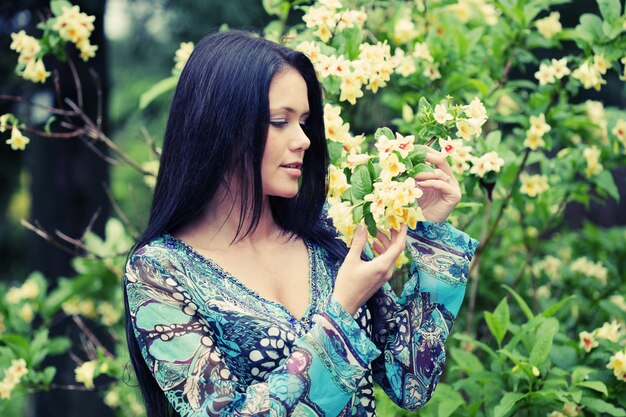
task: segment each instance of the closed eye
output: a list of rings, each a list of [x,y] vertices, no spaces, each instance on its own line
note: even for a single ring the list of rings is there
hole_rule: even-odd
[[[275,127],[277,128],[281,128],[285,127],[288,123],[287,121],[270,121],[270,124]]]

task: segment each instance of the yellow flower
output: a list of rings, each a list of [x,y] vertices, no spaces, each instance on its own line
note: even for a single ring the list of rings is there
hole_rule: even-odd
[[[620,142],[626,147],[626,120],[622,119],[619,119],[614,127],[611,132],[615,135]]]
[[[567,417],[566,415],[559,411],[553,411],[546,416],[548,417]]]
[[[11,361],[11,365],[5,372],[5,379],[10,374],[17,384],[21,378],[29,372],[26,366],[26,361],[21,358],[19,359],[14,359]]]
[[[343,202],[335,198],[328,198],[329,206],[328,215],[332,220],[333,224],[339,235],[338,237],[342,240],[350,247],[352,239],[356,230],[357,225],[353,223],[352,216],[352,211],[353,207],[347,202]]]
[[[10,399],[11,392],[12,392],[15,387],[15,385],[8,382],[2,381],[0,381],[0,399]]]
[[[615,377],[619,380],[626,381],[626,351],[618,351],[610,358],[609,362],[606,367],[608,369],[612,369]]]
[[[617,295],[612,295],[608,300],[622,310],[626,312],[626,299],[623,295],[615,294]],[[1,330],[0,333],[1,335]]]
[[[85,362],[75,369],[75,377],[76,381],[84,384],[86,388],[90,389],[94,389],[93,377],[94,379],[96,369],[97,361],[89,361]]]
[[[12,150],[24,150],[26,146],[31,140],[27,137],[23,136],[19,129],[13,125],[12,130],[11,138],[5,141],[5,143],[10,145]]]
[[[329,165],[329,183],[328,187],[329,189],[328,193],[329,197],[340,197],[350,186],[347,181],[347,179],[343,171],[333,165]]]
[[[551,67],[553,71],[554,75],[557,79],[561,79],[565,76],[570,74],[571,72],[567,65],[567,58],[563,58],[558,60],[554,59],[551,60]]]
[[[119,407],[120,403],[120,399],[119,390],[115,387],[109,390],[108,390],[104,398],[104,403],[108,406],[112,408],[116,408]]]
[[[528,195],[530,197],[535,197],[540,194],[546,191],[550,188],[546,175],[529,175],[526,173],[522,173],[520,176],[521,184],[520,189],[520,193]]]
[[[431,54],[429,50],[428,45],[426,42],[419,42],[414,45],[414,51],[412,55],[416,58],[423,60],[430,63],[434,62],[434,59]]]
[[[441,78],[441,74],[439,71],[438,65],[436,64],[428,64],[424,67],[424,70],[423,74],[432,81]]]
[[[478,98],[474,98],[468,106],[464,106],[464,111],[466,115],[470,117],[470,123],[477,127],[482,126],[488,118],[486,110],[482,102]]]
[[[346,167],[352,169],[359,165],[365,164],[372,157],[368,154],[363,154],[351,153],[347,155],[346,160],[343,164],[342,167]]]
[[[603,170],[603,166],[599,161],[601,153],[600,149],[594,145],[584,149],[583,152],[583,156],[585,157],[587,165],[586,170],[587,177],[591,177],[598,174]]]
[[[27,63],[32,60],[35,56],[37,54],[41,51],[41,47],[38,40],[32,36],[26,35],[25,31],[19,31],[21,32],[11,34],[12,40],[10,47],[13,51],[14,50],[20,54],[18,61],[20,63]]]
[[[393,38],[394,42],[398,44],[403,44],[408,42],[415,38],[418,34],[415,28],[415,24],[408,18],[404,18],[397,21],[394,27]]]
[[[155,161],[150,161],[143,163],[142,168],[148,173],[144,175],[144,182],[149,188],[154,189],[156,182],[157,177],[160,164],[159,160],[153,160]]]
[[[589,62],[584,62],[582,65],[572,72],[572,77],[578,80],[582,83],[584,88],[588,89],[593,88],[599,91],[602,85],[607,83],[601,76],[600,71],[596,67],[589,64]]]
[[[0,117],[0,133],[1,133],[5,132],[8,127],[8,124],[9,120],[14,118],[14,116],[10,113],[8,113],[1,116]]]
[[[34,317],[34,313],[31,305],[27,303],[23,305],[20,309],[18,313],[20,317],[23,321],[27,323],[31,323]]]
[[[457,132],[457,136],[465,140],[470,140],[475,134],[476,136],[477,131],[476,127],[466,119],[460,119],[462,120],[457,120],[456,124]]]
[[[595,334],[598,339],[605,339],[610,341],[616,344],[624,333],[622,324],[615,320],[614,320],[610,322],[605,322],[602,326],[594,331]]]
[[[473,157],[472,162],[472,166],[470,170],[470,174],[476,175],[482,178],[489,172],[499,172],[501,167],[504,165],[504,160],[498,156],[498,155],[494,150],[485,154],[480,157]]]
[[[626,57],[624,57],[619,61],[622,63],[624,70],[623,74],[620,76],[620,80],[625,81],[626,81]],[[625,27],[626,25],[626,19],[625,21]]]
[[[536,20],[535,25],[539,33],[540,33],[545,37],[549,39],[553,37],[556,34],[562,31],[562,26],[559,20],[560,18],[560,12],[552,12],[549,16],[542,19]]]
[[[44,83],[47,78],[51,73],[47,71],[41,59],[32,59],[27,63],[25,68],[21,75],[25,79],[29,81],[36,82]]]
[[[395,153],[391,153],[386,159],[380,161],[381,172],[380,173],[380,177],[389,179],[397,176],[406,171],[406,166],[401,162],[400,162],[398,157]]]
[[[594,66],[602,75],[606,74],[607,70],[611,68],[612,64],[608,61],[607,61],[603,55],[595,55],[594,58]]]
[[[587,352],[589,352],[594,348],[598,346],[599,344],[594,335],[594,333],[590,333],[586,331],[582,331],[584,332],[579,333],[579,340],[580,338],[579,346]]]
[[[361,90],[362,84],[351,74],[343,78],[340,86],[341,92],[340,97],[340,101],[347,101],[354,105],[356,103],[356,99],[362,97],[363,93]]]
[[[296,46],[296,50],[303,53],[310,59],[313,64],[316,64],[319,59],[320,55],[320,48],[318,44],[314,42],[310,41],[305,41]]]
[[[53,29],[57,30],[62,39],[78,44],[81,41],[90,37],[91,33],[94,29],[93,23],[96,17],[80,12],[79,6],[75,5],[70,7],[63,7],[63,11],[62,15],[57,17]]]
[[[551,130],[551,126],[545,122],[545,115],[542,113],[537,116],[530,116],[530,128],[529,128],[532,132],[542,136]]]
[[[539,81],[539,84],[543,86],[543,85],[555,82],[556,77],[555,72],[553,67],[544,63],[541,63],[538,71],[534,74],[535,78]]]
[[[185,66],[190,56],[194,49],[194,42],[181,42],[178,49],[175,53],[174,62],[175,60],[175,71],[181,72]]]
[[[567,416],[571,417],[575,417],[583,415],[582,414],[582,409],[577,403],[573,402],[569,402],[563,405],[563,411]]]
[[[445,104],[437,104],[435,107],[433,114],[435,121],[440,124],[445,124],[445,122],[453,119],[453,116],[449,113],[448,112],[446,107]]]
[[[22,295],[24,299],[35,299],[39,294],[40,293],[39,288],[37,284],[33,279],[30,279],[25,281],[21,288]]]
[[[101,318],[101,322],[106,326],[112,326],[120,320],[122,313],[120,309],[116,309],[112,304],[106,302],[102,302],[97,307],[97,311],[99,315],[100,313]],[[103,371],[101,366],[101,372],[106,372]],[[103,366],[108,364],[104,363]]]
[[[91,58],[95,57],[95,54],[99,46],[90,44],[88,38],[82,38],[76,45],[80,51],[81,59],[86,62]]]

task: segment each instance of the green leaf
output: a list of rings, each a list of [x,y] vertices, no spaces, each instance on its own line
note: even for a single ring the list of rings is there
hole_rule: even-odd
[[[280,15],[281,11],[281,6],[282,0],[262,0],[262,5],[264,9],[268,15]]]
[[[153,85],[149,90],[145,92],[140,96],[139,105],[139,109],[141,110],[145,109],[148,105],[160,96],[174,89],[178,82],[178,76],[172,76],[159,81]]]
[[[378,141],[381,136],[385,136],[389,139],[391,140],[395,139],[395,137],[392,131],[387,127],[382,127],[377,129],[374,135],[375,142],[376,141]]]
[[[595,182],[598,187],[602,190],[606,192],[614,199],[619,202],[620,198],[619,192],[612,175],[610,171],[606,170],[603,170],[594,177]]]
[[[575,386],[587,388],[601,393],[605,395],[603,396],[608,396],[608,391],[607,387],[603,382],[599,381],[581,381],[583,382],[578,382]]]
[[[602,16],[606,21],[610,23],[614,23],[620,19],[621,13],[621,7],[620,0],[597,0],[598,5]]]
[[[57,338],[50,339],[46,347],[47,347],[50,355],[57,355],[63,353],[69,349],[71,345],[71,341],[67,338],[63,337],[55,337]]]
[[[51,125],[55,120],[56,122],[56,117],[54,116],[50,116],[52,117],[49,117],[44,126],[44,131],[47,133],[51,133]]]
[[[547,318],[538,328],[535,337],[535,342],[531,350],[529,358],[530,364],[538,367],[542,366],[548,357],[552,348],[553,340],[554,337],[558,331],[559,327],[559,322],[553,318]]]
[[[594,398],[585,397],[581,399],[581,404],[587,407],[590,411],[594,411],[600,413],[604,416],[608,415],[616,417],[626,417],[626,412],[623,408],[619,408],[607,402],[600,399]]]
[[[371,193],[373,189],[372,182],[370,176],[369,171],[366,165],[358,165],[354,170],[351,176],[350,180],[353,197],[358,201],[363,200],[364,196]]]
[[[407,175],[410,177],[414,177],[420,173],[425,172],[430,172],[434,170],[434,169],[431,165],[424,163],[419,163],[413,167],[409,170]]]
[[[359,57],[360,52],[359,48],[362,42],[363,37],[362,30],[357,27],[353,27],[355,28],[346,29],[341,32],[341,45],[343,48],[346,58],[350,60],[355,60]]]
[[[520,308],[528,320],[529,320],[535,317],[532,311],[528,305],[519,294],[518,294],[510,287],[504,284],[501,286],[504,288],[514,297]]]
[[[491,332],[494,335],[499,347],[506,333],[510,322],[510,314],[508,304],[505,297],[497,306],[493,313],[489,312],[485,312],[485,320]]]
[[[546,317],[550,317],[557,313],[563,306],[571,301],[576,298],[576,295],[571,295],[561,300],[557,303],[551,306],[541,313],[541,316]]]
[[[602,39],[603,35],[602,21],[599,16],[589,13],[585,13],[580,18],[580,24],[575,28],[575,32],[578,37],[584,40],[590,44]]]
[[[352,213],[353,221],[353,223],[357,224],[361,222],[364,213],[364,209],[363,205],[356,205],[358,206],[354,206]]]
[[[375,221],[371,212],[369,209],[365,209],[364,212],[364,220],[370,236],[375,237],[377,234],[377,227]]]
[[[505,394],[502,398],[500,402],[494,409],[494,417],[503,417],[508,416],[510,412],[514,410],[517,403],[529,394],[523,394],[510,392]]]
[[[50,8],[52,12],[55,16],[61,16],[63,13],[63,8],[71,8],[72,4],[68,1],[64,0],[52,0],[50,3]]]
[[[472,353],[466,350],[458,348],[451,348],[450,351],[451,356],[454,361],[466,374],[471,375],[477,372],[484,371],[484,367],[478,358]]]
[[[327,145],[329,153],[330,160],[332,164],[335,164],[341,159],[343,150],[343,145],[340,143],[332,141],[327,141]]]
[[[419,100],[418,105],[418,113],[420,113],[426,110],[427,109],[431,109],[432,107],[431,105],[425,97],[421,97]]]

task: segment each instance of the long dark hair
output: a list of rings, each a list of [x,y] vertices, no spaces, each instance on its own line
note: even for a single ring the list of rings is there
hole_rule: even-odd
[[[131,253],[165,232],[171,233],[195,219],[207,209],[220,185],[231,172],[238,176],[240,186],[240,221],[238,233],[243,238],[257,227],[261,213],[262,195],[261,165],[269,123],[269,87],[274,76],[285,68],[295,68],[306,81],[310,114],[306,122],[305,131],[311,143],[304,156],[299,193],[293,198],[269,197],[273,219],[288,233],[314,241],[326,248],[331,255],[339,259],[345,256],[347,248],[337,240],[321,214],[325,199],[328,156],[324,133],[322,98],[320,86],[310,60],[303,54],[246,32],[229,31],[207,36],[198,43],[183,70],[173,98],[164,139],[160,165],[147,228],[138,240]],[[163,417],[175,414],[143,359],[131,325],[126,292],[124,292],[126,316],[126,333],[130,356],[146,405],[148,417]],[[243,231],[243,217],[251,220]]]

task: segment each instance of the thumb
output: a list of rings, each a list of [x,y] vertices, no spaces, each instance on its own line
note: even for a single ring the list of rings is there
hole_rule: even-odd
[[[350,250],[346,257],[346,258],[350,258],[354,260],[359,260],[362,252],[367,241],[367,233],[365,228],[363,225],[359,225],[353,237],[351,244]]]

